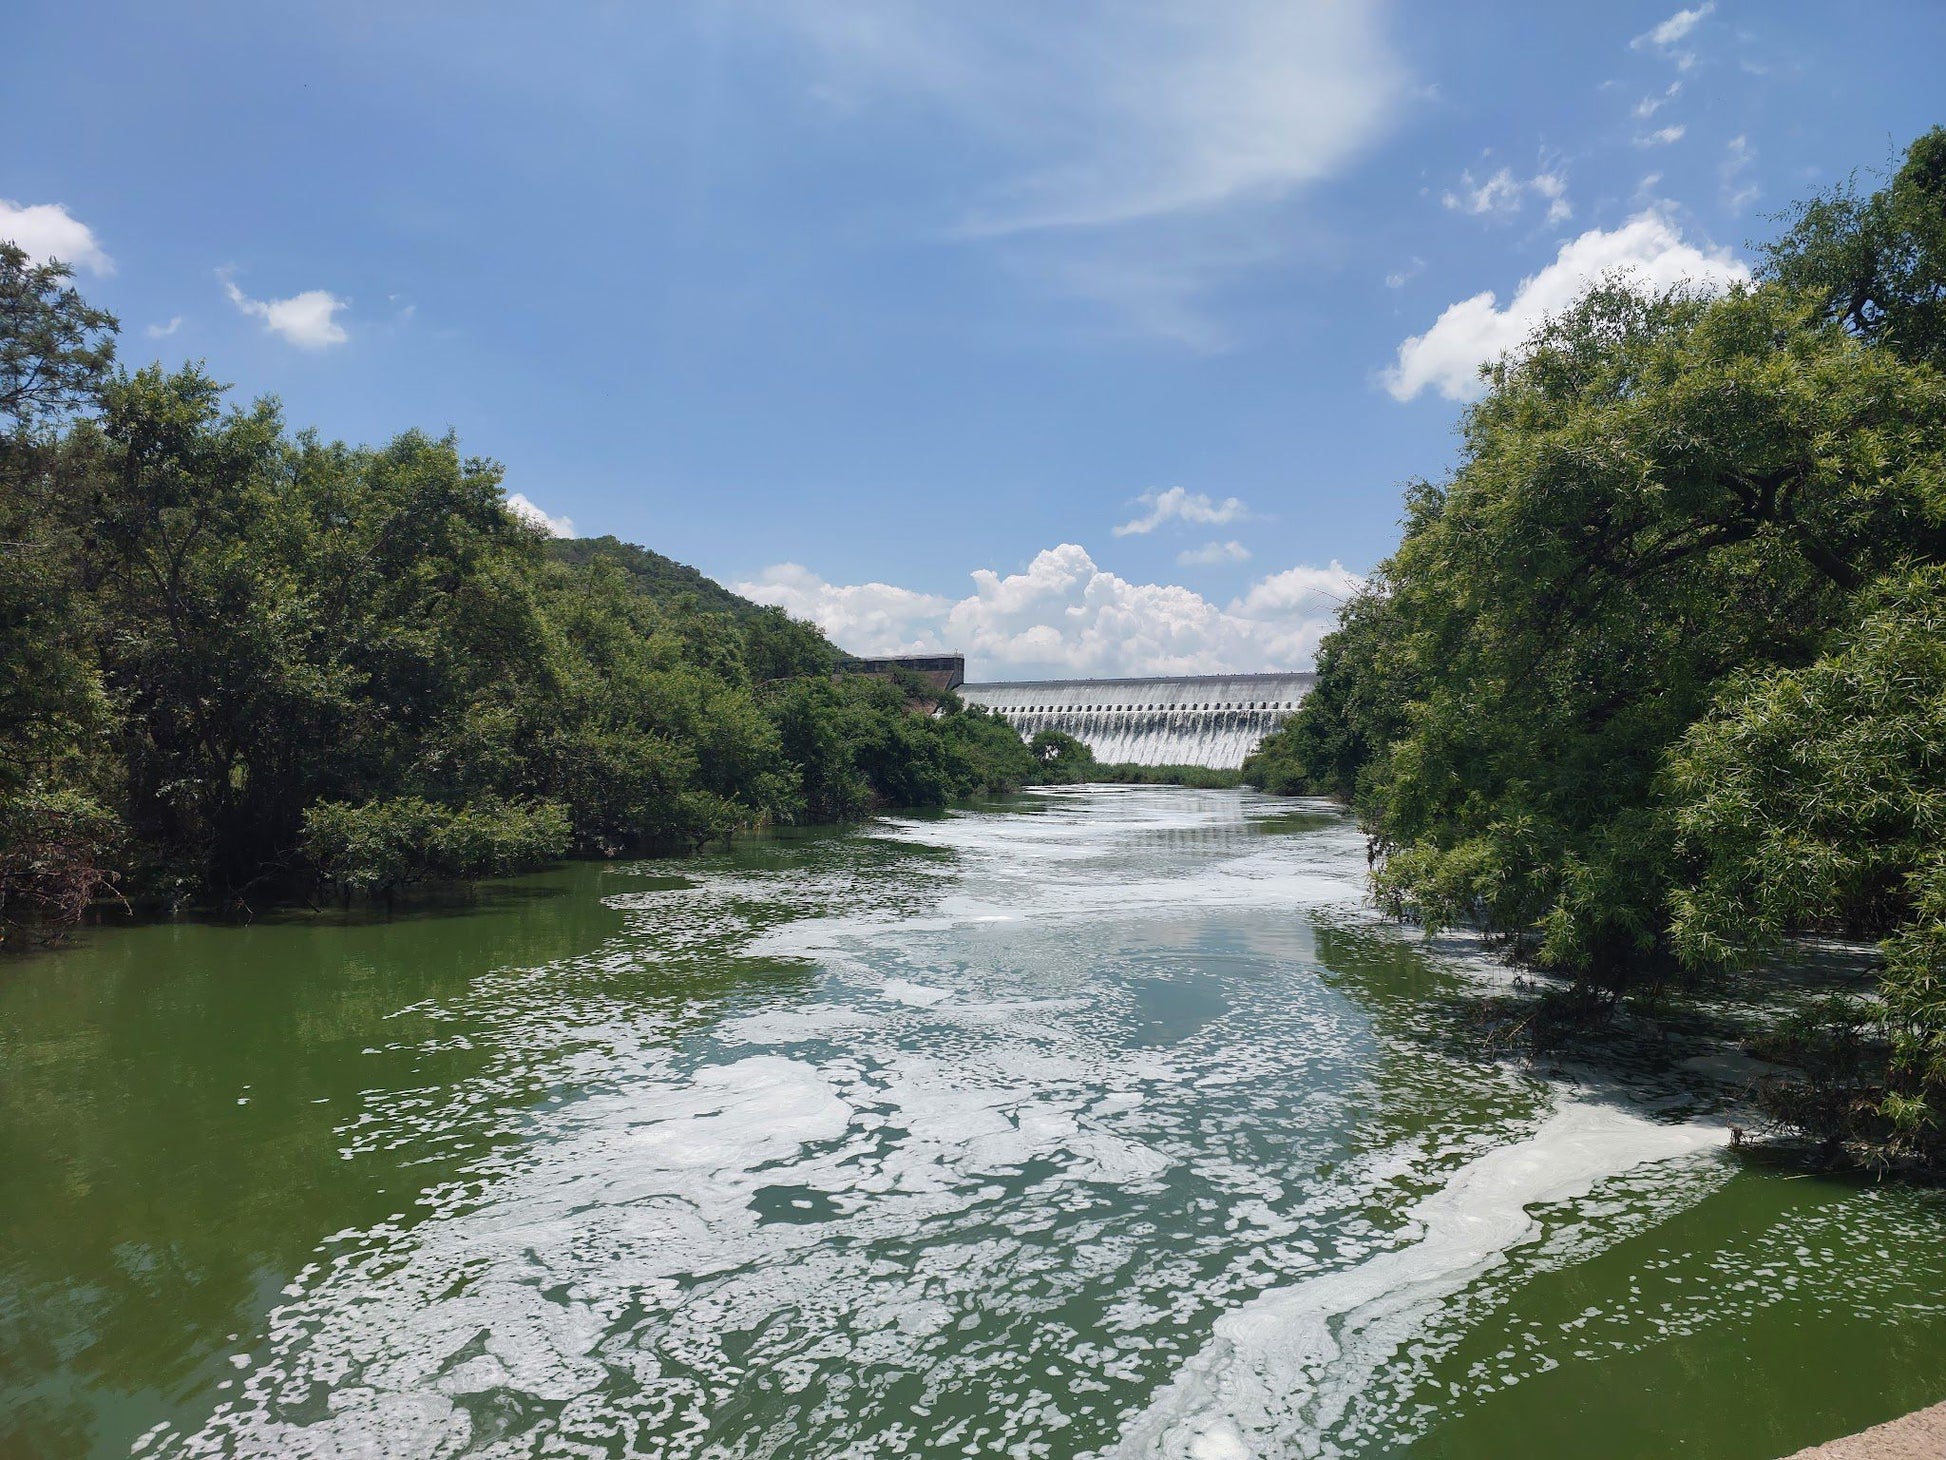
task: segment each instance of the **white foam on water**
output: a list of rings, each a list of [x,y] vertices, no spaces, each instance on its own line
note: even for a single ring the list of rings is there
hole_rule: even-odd
[[[471,1083],[374,1092],[343,1128],[347,1157],[477,1138],[475,1111],[501,1111],[517,1137],[403,1219],[329,1238],[250,1347],[254,1367],[202,1432],[156,1439],[163,1456],[611,1455],[702,1457],[972,1453],[1065,1456],[1123,1441],[1119,1454],[1253,1457],[1287,1418],[1289,1454],[1319,1454],[1349,1395],[1448,1297],[1531,1237],[1529,1206],[1586,1191],[1612,1173],[1720,1139],[1576,1103],[1534,1124],[1544,1089],[1515,1071],[1464,1064],[1375,1027],[1373,1014],[1320,979],[1308,917],[1363,918],[1363,841],[1343,822],[1295,837],[1253,832],[1236,796],[1152,791],[1048,794],[1042,811],[905,822],[879,839],[925,843],[910,861],[831,856],[811,870],[698,869],[694,889],[613,896],[631,930],[589,958],[509,974],[480,994],[501,1024],[501,1063]],[[697,992],[642,1004],[643,969]],[[775,988],[776,958],[803,963],[804,979]],[[1178,1022],[1156,1035],[1146,998]]]
[[[1266,1293],[1217,1319],[1210,1341],[1128,1425],[1109,1455],[1123,1459],[1193,1455],[1238,1460],[1323,1456],[1334,1452],[1327,1437],[1365,1381],[1448,1299],[1542,1233],[1531,1208],[1587,1195],[1599,1184],[1649,1162],[1668,1160],[1727,1145],[1728,1131],[1718,1126],[1658,1124],[1609,1106],[1579,1101],[1564,1105],[1530,1136],[1473,1160],[1407,1213],[1418,1239],[1349,1268]]]

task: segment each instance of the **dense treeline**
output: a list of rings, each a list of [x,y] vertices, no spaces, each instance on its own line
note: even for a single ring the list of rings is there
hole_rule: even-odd
[[[1796,1032],[1815,1079],[1777,1091],[1788,1121],[1852,1152],[1946,1160],[1946,204],[1946,128],[1915,141],[1886,187],[1838,190],[1797,209],[1751,285],[1713,299],[1680,290],[1649,297],[1608,281],[1487,372],[1488,392],[1464,417],[1462,461],[1446,481],[1409,489],[1403,539],[1321,648],[1316,693],[1246,767],[1249,780],[1272,790],[1334,794],[1355,803],[1378,855],[1377,888],[1392,910],[1430,926],[1473,925],[1602,1002],[1665,978],[1760,966],[1787,934],[1823,930],[1882,939],[1881,1001],[1830,1006]]]
[[[611,541],[560,549],[508,512],[495,463],[463,456],[455,440],[410,432],[379,448],[355,448],[288,431],[272,401],[237,407],[200,368],[116,370],[114,320],[76,295],[67,271],[0,243],[0,918],[31,911],[60,923],[99,897],[226,906],[319,884],[378,892],[415,879],[490,875],[565,854],[695,845],[764,823],[843,821],[879,805],[929,805],[1038,778],[1040,762],[1006,723],[912,681],[834,675],[834,650],[812,627],[743,601],[670,561]]]

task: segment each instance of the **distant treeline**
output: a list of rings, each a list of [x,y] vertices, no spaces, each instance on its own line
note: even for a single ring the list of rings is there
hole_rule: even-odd
[[[508,512],[495,463],[463,455],[457,441],[410,432],[379,448],[350,447],[286,428],[274,401],[237,405],[201,368],[117,370],[114,320],[75,293],[67,270],[0,243],[0,935],[28,914],[43,927],[73,920],[95,899],[231,907],[312,890],[382,892],[412,880],[492,875],[560,856],[693,846],[762,824],[845,821],[881,805],[922,806],[1038,780],[1043,767],[1008,724],[916,680],[834,675],[834,648],[812,627],[738,598],[689,568],[611,539],[556,544]]]
[[[1603,1002],[1657,982],[1762,965],[1788,934],[1825,930],[1881,939],[1880,1001],[1841,1001],[1795,1023],[1772,1046],[1798,1058],[1810,1076],[1775,1086],[1772,1107],[1789,1124],[1867,1158],[1946,1162],[1946,224],[1946,128],[1918,139],[1881,189],[1842,188],[1795,208],[1752,283],[1716,298],[1605,281],[1486,374],[1487,392],[1463,417],[1463,460],[1446,480],[1408,489],[1403,539],[1320,648],[1316,692],[1245,768],[1250,782],[1275,791],[1333,794],[1355,805],[1380,860],[1376,886],[1393,911],[1431,927],[1475,926]]]

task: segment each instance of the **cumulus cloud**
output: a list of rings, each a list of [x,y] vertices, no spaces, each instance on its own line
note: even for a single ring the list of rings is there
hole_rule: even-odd
[[[1547,200],[1547,222],[1558,222],[1571,218],[1573,210],[1566,196],[1566,179],[1557,171],[1544,171],[1526,180],[1517,178],[1509,168],[1504,166],[1483,181],[1476,179],[1470,170],[1463,172],[1459,189],[1444,191],[1442,200],[1446,208],[1476,216],[1509,217],[1519,212],[1530,194]]]
[[[733,591],[756,602],[782,607],[793,616],[815,622],[834,642],[861,654],[923,653],[941,651],[940,628],[954,601],[879,582],[850,585],[831,584],[801,564],[785,563],[768,568],[755,579],[733,585]]]
[[[1356,590],[1361,580],[1340,565],[1294,568],[1264,579],[1224,606],[1180,585],[1134,583],[1102,568],[1077,544],[1066,543],[1040,552],[1020,574],[974,571],[972,594],[953,600],[878,583],[836,586],[797,564],[781,565],[733,588],[756,601],[777,604],[820,625],[835,641],[858,653],[964,652],[973,675],[985,677],[1039,674],[1114,675],[1211,673],[1301,669],[1312,663],[1318,639],[1334,625],[1337,604]]]
[[[219,275],[230,301],[244,314],[262,319],[267,330],[303,349],[320,349],[346,342],[348,334],[334,316],[349,307],[349,302],[324,290],[308,290],[281,300],[257,300],[246,295],[225,272]]]
[[[1554,261],[1521,283],[1504,309],[1491,290],[1450,305],[1425,333],[1408,338],[1399,346],[1396,364],[1382,376],[1386,387],[1396,400],[1409,401],[1431,386],[1451,400],[1474,400],[1481,392],[1480,367],[1519,347],[1546,317],[1565,311],[1592,283],[1615,273],[1644,288],[1661,289],[1684,283],[1715,290],[1750,277],[1748,268],[1727,249],[1706,250],[1685,241],[1664,215],[1651,211],[1637,215],[1613,231],[1591,230],[1562,245]]]
[[[1172,520],[1195,524],[1222,525],[1248,519],[1250,514],[1243,501],[1232,496],[1219,502],[1202,493],[1189,493],[1180,486],[1161,491],[1144,493],[1134,500],[1147,509],[1143,514],[1112,529],[1114,536],[1143,535]]]
[[[145,329],[146,337],[153,339],[160,339],[168,337],[176,333],[183,323],[183,316],[177,314],[164,324],[150,323]]]
[[[71,216],[63,204],[24,205],[0,198],[0,239],[15,243],[37,262],[60,261],[102,277],[114,272],[114,264],[87,225]]]
[[[565,515],[551,515],[522,493],[514,492],[507,495],[506,505],[512,513],[526,523],[539,528],[558,538],[569,538],[574,536],[574,524],[571,518]]]
[[[1231,540],[1222,542],[1210,542],[1198,548],[1185,550],[1178,554],[1176,561],[1183,566],[1210,566],[1248,561],[1252,555],[1249,549],[1238,541]]]

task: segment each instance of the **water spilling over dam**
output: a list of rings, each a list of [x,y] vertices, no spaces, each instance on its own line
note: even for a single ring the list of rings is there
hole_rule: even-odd
[[[1222,769],[1237,769],[1259,742],[1293,713],[1316,679],[1311,673],[1150,678],[965,683],[958,692],[967,703],[983,705],[1008,719],[1025,737],[1050,729],[1073,735],[1105,763],[1145,765],[1191,765]]]

